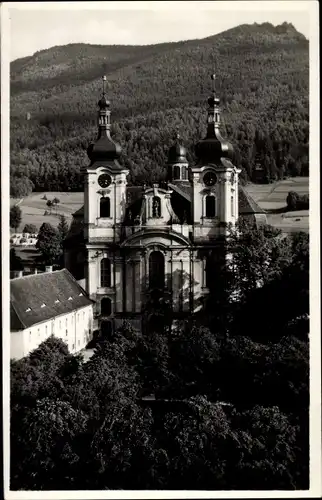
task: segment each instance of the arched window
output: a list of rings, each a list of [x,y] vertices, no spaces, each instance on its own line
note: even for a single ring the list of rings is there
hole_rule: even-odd
[[[152,251],[149,258],[149,283],[150,289],[158,288],[163,290],[165,281],[165,263],[163,254],[159,251]]]
[[[152,217],[155,218],[160,218],[161,216],[161,200],[158,196],[154,196],[152,200]]]
[[[110,287],[111,285],[111,264],[109,259],[104,257],[101,261],[100,267],[101,283],[101,287]]]
[[[234,198],[235,197],[231,196],[231,216],[233,217],[235,216],[234,203]]]
[[[112,303],[110,298],[106,297],[104,297],[101,301],[101,315],[106,316],[110,316],[112,311]]]
[[[102,218],[106,218],[110,217],[110,198],[108,197],[102,197],[100,200],[100,217]]]
[[[180,180],[181,176],[180,166],[176,165],[175,167],[174,165],[173,172],[173,180]]]
[[[205,207],[206,217],[212,218],[216,216],[216,200],[215,196],[211,195],[207,195],[206,198],[205,203]]]
[[[188,168],[187,166],[183,166],[182,169],[183,169],[182,180],[188,180]]]

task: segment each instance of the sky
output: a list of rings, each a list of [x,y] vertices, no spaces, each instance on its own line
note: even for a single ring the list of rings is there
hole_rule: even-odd
[[[141,2],[137,1],[129,2],[46,2],[38,3],[28,2],[6,3],[10,21],[10,60],[34,54],[37,51],[60,45],[72,43],[111,44],[120,44],[141,45],[201,38],[213,35],[241,24],[270,22],[275,26],[285,21],[293,24],[297,30],[309,38],[310,34],[310,21],[308,4],[313,4],[308,0],[300,0],[267,2],[263,1],[241,2],[227,1],[223,2],[211,1],[205,2],[185,1]]]

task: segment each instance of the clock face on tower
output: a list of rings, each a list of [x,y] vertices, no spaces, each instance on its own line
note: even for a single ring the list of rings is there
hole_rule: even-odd
[[[208,172],[204,175],[203,180],[204,184],[207,186],[211,186],[215,185],[217,181],[217,177],[215,173],[213,172]]]
[[[108,187],[111,183],[111,177],[107,174],[103,174],[99,176],[98,181],[99,185],[104,188]]]

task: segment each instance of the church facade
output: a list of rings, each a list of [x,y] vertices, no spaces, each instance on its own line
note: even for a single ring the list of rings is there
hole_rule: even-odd
[[[88,147],[89,165],[83,170],[84,180],[84,207],[74,214],[69,234],[65,243],[65,265],[78,280],[84,280],[84,286],[91,299],[95,301],[95,314],[98,328],[103,334],[107,334],[127,318],[135,327],[140,329],[154,318],[156,328],[159,319],[152,311],[167,311],[170,321],[184,317],[199,310],[209,289],[209,257],[220,256],[225,259],[225,242],[228,232],[228,225],[235,226],[239,216],[252,217],[255,221],[266,222],[264,213],[239,184],[240,170],[233,164],[234,154],[233,146],[221,136],[219,99],[216,95],[213,75],[213,90],[208,102],[206,137],[198,142],[195,147],[197,163],[189,166],[186,156],[186,151],[178,136],[168,152],[168,174],[166,184],[147,186],[127,186],[128,170],[119,164],[121,148],[110,136],[110,104],[104,92],[98,103],[98,138]]]

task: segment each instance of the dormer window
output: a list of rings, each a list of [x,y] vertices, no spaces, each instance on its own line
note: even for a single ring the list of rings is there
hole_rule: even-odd
[[[47,307],[46,306],[46,304],[44,302],[41,306],[41,308]]]
[[[70,301],[74,299],[70,296],[68,299]]]
[[[79,293],[79,296],[83,296],[83,294],[81,293]]]
[[[30,312],[31,310],[31,308],[29,306],[26,310],[26,312]]]
[[[60,302],[57,298],[55,301],[55,305],[57,303],[61,303]]]

